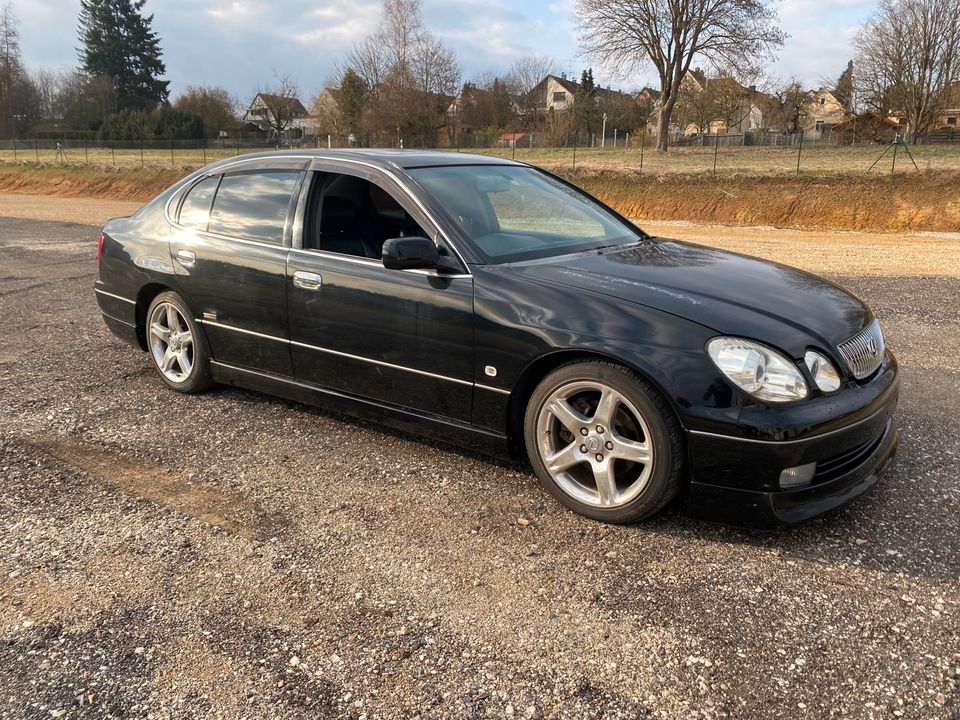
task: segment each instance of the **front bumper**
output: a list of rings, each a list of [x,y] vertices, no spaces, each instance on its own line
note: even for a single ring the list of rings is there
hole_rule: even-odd
[[[691,475],[688,507],[692,515],[737,525],[766,527],[799,524],[840,506],[868,490],[892,462],[899,442],[899,435],[893,418],[898,398],[897,368],[893,363],[886,378],[878,377],[872,402],[848,411],[833,419],[831,429],[799,434],[788,440],[763,440],[692,431],[688,435]],[[796,489],[780,489],[779,480],[782,469],[817,461],[817,470],[810,484]]]

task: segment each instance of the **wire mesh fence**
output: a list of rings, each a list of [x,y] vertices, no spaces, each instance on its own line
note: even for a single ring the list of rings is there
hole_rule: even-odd
[[[901,153],[884,153],[891,143],[842,143],[828,132],[808,134],[739,133],[707,134],[671,138],[669,153],[655,153],[656,138],[645,133],[622,133],[608,129],[608,133],[523,131],[506,133],[494,130],[459,131],[424,137],[379,133],[364,136],[319,134],[281,141],[255,136],[187,140],[104,141],[85,139],[12,139],[0,142],[0,160],[9,162],[129,168],[194,168],[228,157],[267,150],[309,148],[398,148],[408,150],[426,149],[494,155],[557,168],[627,170],[637,173],[761,174],[825,174],[879,172],[903,170],[960,170],[960,136],[941,132],[942,138],[907,147],[900,143]]]

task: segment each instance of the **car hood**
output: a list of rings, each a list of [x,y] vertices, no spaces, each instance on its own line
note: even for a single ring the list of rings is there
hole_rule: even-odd
[[[841,287],[814,275],[782,265],[738,254],[671,240],[651,240],[617,250],[612,249],[516,264],[514,268],[531,280],[559,284],[640,304],[696,322],[722,334],[746,337],[776,346],[800,358],[807,346],[814,345],[832,351],[838,343],[859,331],[870,321],[871,313],[863,303]]]

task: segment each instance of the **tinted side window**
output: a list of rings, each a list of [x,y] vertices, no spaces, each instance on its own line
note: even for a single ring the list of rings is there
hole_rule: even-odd
[[[289,206],[299,176],[299,172],[257,172],[223,176],[210,215],[209,232],[246,239],[276,243],[281,243]]]
[[[191,188],[188,194],[183,201],[179,215],[179,221],[183,226],[206,230],[211,206],[220,176],[214,176],[202,180]]]
[[[380,260],[383,243],[389,238],[420,236],[426,235],[416,221],[388,191],[369,181],[355,176],[331,173],[320,178],[317,189],[322,189],[322,195],[314,198],[312,226],[307,231],[305,246],[331,252]]]

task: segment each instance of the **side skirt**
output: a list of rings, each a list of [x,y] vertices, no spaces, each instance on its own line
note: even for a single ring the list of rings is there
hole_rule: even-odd
[[[270,373],[240,367],[216,361],[210,361],[211,375],[216,382],[257,391],[347,414],[362,419],[377,422],[393,428],[472,449],[497,458],[507,460],[511,458],[506,435],[489,430],[432,415],[385,405],[343,393],[317,385]]]

